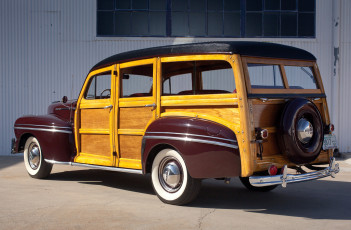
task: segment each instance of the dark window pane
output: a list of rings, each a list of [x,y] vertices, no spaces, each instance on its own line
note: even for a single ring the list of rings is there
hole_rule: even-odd
[[[208,35],[211,36],[215,36],[222,37],[223,23],[223,14],[221,13],[208,13]]]
[[[192,36],[205,36],[206,34],[206,17],[205,13],[191,13],[189,18],[190,34]]]
[[[242,1],[238,0],[224,0],[224,10],[227,11],[239,11],[241,8],[240,2]]]
[[[132,9],[148,9],[148,0],[132,0]]]
[[[131,17],[132,25],[132,30],[131,34],[134,35],[148,35],[148,13],[146,12],[132,12],[132,19]]]
[[[131,27],[130,18],[130,12],[116,12],[115,17],[115,34],[118,35],[130,35],[131,31],[130,32]]]
[[[296,36],[297,34],[297,14],[295,13],[282,13],[281,16],[281,36]]]
[[[279,31],[280,27],[279,24],[280,14],[278,13],[265,13],[264,16],[264,25],[263,23],[264,36],[273,37],[275,37],[279,36]]]
[[[301,11],[304,12],[314,12],[315,10],[315,0],[299,0],[298,4],[298,8],[301,13]]]
[[[206,1],[204,0],[190,0],[190,10],[193,11],[198,11],[202,12],[206,11]]]
[[[183,12],[173,12],[172,15],[172,35],[175,36],[185,36],[189,35],[188,31],[188,14]]]
[[[246,3],[246,10],[249,11],[261,11],[262,9],[262,0],[247,0]]]
[[[114,10],[114,0],[98,0],[97,3],[97,10]]]
[[[221,0],[208,0],[208,10],[213,11],[211,10],[216,11],[222,11],[223,9],[223,1]]]
[[[298,0],[281,0],[281,9],[284,10],[295,10],[297,9],[296,5],[296,1]]]
[[[166,10],[166,1],[164,0],[150,0],[150,4],[149,2],[150,6],[149,5],[150,9],[151,10]]]
[[[280,10],[280,0],[265,0],[265,10]]]
[[[314,13],[299,13],[298,20],[298,35],[304,37],[314,37],[315,35],[315,17]]]
[[[188,4],[187,2],[189,1],[185,0],[172,0],[172,11],[186,11],[188,8]]]
[[[155,36],[159,35],[160,36],[166,36],[166,13],[164,12],[151,12],[149,13],[150,23],[149,25],[150,29],[150,35]]]
[[[116,0],[116,9],[129,9],[131,8],[131,4],[130,0]]]
[[[239,12],[237,13],[224,13],[224,36],[236,37],[240,37],[240,14]]]
[[[97,15],[97,34],[100,35],[112,35],[114,34],[113,21],[114,12],[98,12]]]
[[[246,35],[247,37],[262,36],[262,13],[247,13],[246,16]]]

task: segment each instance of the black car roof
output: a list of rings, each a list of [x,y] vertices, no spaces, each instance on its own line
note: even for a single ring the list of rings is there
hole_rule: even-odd
[[[237,41],[233,42],[215,42],[195,43],[176,45],[163,46],[143,49],[120,53],[107,58],[96,64],[92,69],[93,70],[110,65],[123,62],[137,59],[157,57],[181,55],[202,54],[239,54],[245,56],[288,59],[301,60],[308,60],[315,61],[316,59],[314,55],[302,49],[297,48],[285,45],[265,42],[252,42]]]

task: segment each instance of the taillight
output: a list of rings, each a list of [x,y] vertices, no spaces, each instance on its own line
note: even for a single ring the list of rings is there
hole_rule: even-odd
[[[269,134],[268,135],[268,130],[266,129],[257,128],[256,131],[256,139],[258,140],[262,140],[267,139]]]
[[[268,170],[268,172],[270,176],[276,175],[278,173],[278,169],[275,165],[271,165]]]
[[[334,131],[335,127],[334,129],[334,124],[330,124],[329,127],[330,132],[334,132]]]
[[[329,133],[334,132],[335,129],[334,124],[328,124],[330,125],[326,125],[325,128],[325,132]]]

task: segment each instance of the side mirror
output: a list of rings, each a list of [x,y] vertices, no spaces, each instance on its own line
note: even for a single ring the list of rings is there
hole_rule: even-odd
[[[123,77],[121,78],[128,80],[130,78],[129,74],[123,74]]]
[[[67,96],[63,96],[62,101],[64,103],[66,103],[68,100]]]

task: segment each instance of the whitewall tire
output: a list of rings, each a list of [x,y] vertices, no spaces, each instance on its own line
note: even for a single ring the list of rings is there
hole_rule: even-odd
[[[24,151],[24,162],[26,169],[28,173],[31,177],[39,179],[48,177],[52,169],[52,164],[47,163],[44,159],[42,153],[40,145],[38,140],[34,137],[29,137],[26,142],[25,144]]]
[[[189,174],[185,163],[183,159],[180,154],[176,151],[172,149],[164,149],[157,154],[153,162],[152,167],[151,175],[152,183],[154,190],[161,201],[165,203],[177,205],[183,205],[188,203],[195,199],[198,194],[200,190],[201,184],[201,180],[192,178]]]

